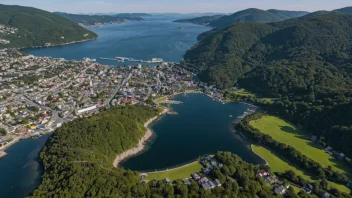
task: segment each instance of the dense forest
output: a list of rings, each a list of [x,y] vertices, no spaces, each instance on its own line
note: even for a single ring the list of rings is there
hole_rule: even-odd
[[[240,11],[233,14],[224,16],[219,18],[205,18],[209,20],[206,25],[208,25],[215,28],[214,29],[203,33],[198,36],[198,40],[201,40],[216,33],[221,31],[224,28],[230,25],[237,23],[254,22],[261,23],[265,23],[276,22],[303,16],[309,14],[308,12],[300,11],[292,11],[269,9],[271,10],[266,10],[268,11],[252,8],[244,10]],[[198,18],[190,19],[183,21],[199,24],[197,23],[204,18],[200,17]]]
[[[47,43],[56,44],[62,44],[70,42],[86,40],[87,39],[94,39],[98,37],[96,34],[61,16],[45,11],[29,7],[18,6],[2,5],[0,3],[0,24],[19,29],[16,33],[3,35],[5,34],[0,33],[0,38],[10,41],[10,44],[0,44],[0,47],[24,47],[43,46]]]
[[[72,14],[60,12],[55,12],[55,14],[62,16],[70,20],[83,25],[88,26],[95,25],[99,23],[103,24],[108,23],[119,23],[123,22],[127,20],[137,21],[141,21],[144,19],[137,14],[126,14],[106,15],[88,15],[76,14]]]
[[[352,135],[351,131],[352,101],[352,15],[338,14],[332,12],[325,14],[314,14],[295,19],[274,23],[265,24],[261,23],[241,23],[230,26],[201,41],[185,54],[185,67],[198,72],[200,80],[213,84],[222,89],[226,89],[237,85],[263,97],[276,98],[273,104],[269,106],[267,110],[274,114],[280,115],[301,127],[306,131],[316,135],[324,142],[351,157],[351,147]]]
[[[41,185],[34,191],[30,197],[142,197],[150,198],[173,197],[215,198],[222,197],[245,197],[249,198],[258,197],[266,198],[283,197],[274,193],[273,186],[268,185],[262,178],[256,176],[257,170],[268,169],[262,165],[254,165],[244,162],[234,154],[226,152],[218,152],[214,157],[224,165],[221,169],[217,167],[209,177],[219,179],[223,185],[212,190],[205,190],[192,180],[190,185],[186,185],[180,180],[174,181],[172,185],[168,185],[161,181],[154,180],[147,183],[141,183],[139,173],[128,170],[113,167],[112,163],[116,155],[134,146],[143,135],[145,130],[142,123],[158,113],[149,107],[136,105],[132,106],[117,108],[101,112],[88,118],[77,119],[58,128],[49,139],[40,154],[40,159],[44,168]],[[290,188],[288,197],[296,197],[294,191]]]
[[[209,23],[209,26],[214,27],[218,29],[221,29],[232,24],[242,22],[253,22],[266,23],[282,21],[288,19],[304,16],[305,15],[309,12],[297,11],[275,10],[266,10],[268,11],[252,8],[244,10],[235,13],[231,15],[225,16],[222,17]]]

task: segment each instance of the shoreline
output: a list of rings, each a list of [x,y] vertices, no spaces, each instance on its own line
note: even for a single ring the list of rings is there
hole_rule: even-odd
[[[140,139],[138,144],[134,147],[122,153],[117,155],[113,162],[113,166],[116,167],[118,167],[121,162],[143,151],[146,147],[145,143],[153,136],[153,132],[152,131],[149,127],[150,124],[170,111],[170,109],[169,108],[165,108],[160,114],[150,119],[146,122],[144,123],[144,127],[147,129],[144,136]]]
[[[201,163],[197,160],[195,161],[193,161],[189,163],[183,165],[168,169],[166,169],[158,171],[157,170],[155,171],[148,171],[141,173],[142,175],[143,173],[148,174],[159,173],[166,172],[174,170],[185,167],[189,166],[195,163]]]
[[[97,40],[101,37],[97,36],[99,37],[91,39],[86,39],[78,41],[73,41],[65,43],[52,45],[48,46],[39,46],[23,47],[19,47],[15,49],[22,51],[21,50],[25,49],[29,49],[44,48],[48,48],[58,46],[63,46],[77,43],[81,43],[89,41]]]
[[[265,161],[265,165],[270,167],[270,166],[267,160],[266,160],[261,156],[254,151],[252,147],[253,145],[254,144],[250,144],[250,148],[253,153],[259,157],[264,161]]]

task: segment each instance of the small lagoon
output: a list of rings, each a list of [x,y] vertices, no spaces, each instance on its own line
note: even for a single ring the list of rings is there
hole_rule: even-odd
[[[172,105],[172,108],[178,115],[165,115],[156,122],[152,124],[151,128],[155,134],[153,140],[148,143],[148,148],[142,153],[125,161],[122,165],[124,168],[141,171],[152,171],[170,168],[190,162],[205,154],[213,154],[217,151],[229,151],[238,155],[247,162],[257,164],[265,162],[252,152],[246,141],[231,131],[232,126],[232,122],[236,117],[240,115],[250,107],[246,104],[240,103],[229,103],[223,104],[212,99],[202,94],[189,94],[186,96],[180,95],[175,96],[173,100],[181,101],[183,104]]]

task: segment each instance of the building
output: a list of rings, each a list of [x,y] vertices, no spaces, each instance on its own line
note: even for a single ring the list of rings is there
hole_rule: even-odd
[[[275,187],[275,192],[282,195],[286,193],[286,192],[289,187],[289,185],[284,185],[286,186],[280,185],[279,185]]]
[[[93,110],[97,108],[97,105],[95,105],[85,108],[77,110],[77,113],[75,114],[79,115],[89,111]]]
[[[263,177],[268,176],[269,176],[269,173],[263,170],[259,170],[261,171],[258,171],[257,176]]]
[[[197,173],[193,173],[195,174],[191,174],[192,178],[197,181],[198,180],[201,178]]]
[[[167,177],[164,181],[165,184],[171,184],[171,180],[168,178]]]
[[[191,184],[190,180],[186,178],[187,179],[183,179],[183,183],[186,185],[190,185]]]
[[[216,187],[218,187],[222,186],[221,182],[217,179],[216,179],[212,182],[214,183]]]
[[[203,183],[202,186],[204,190],[206,190],[211,189],[210,185],[207,183]]]

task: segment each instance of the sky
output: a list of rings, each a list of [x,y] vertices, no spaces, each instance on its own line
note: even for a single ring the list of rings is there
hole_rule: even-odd
[[[0,4],[17,5],[29,6],[49,11],[57,11],[73,13],[135,13],[139,12],[146,13],[203,13],[207,12],[222,13],[233,13],[237,11],[249,8],[268,9],[274,9],[295,10],[306,11],[331,10],[348,6],[352,6],[352,0],[0,0]]]

